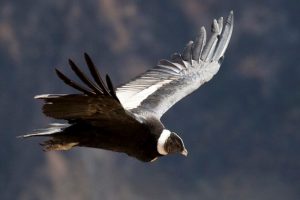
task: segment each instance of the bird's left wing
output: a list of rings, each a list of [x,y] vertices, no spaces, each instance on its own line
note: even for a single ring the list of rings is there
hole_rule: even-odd
[[[61,119],[68,120],[70,123],[75,122],[82,121],[98,126],[115,126],[115,124],[119,124],[138,123],[135,119],[131,117],[127,111],[121,105],[116,95],[111,81],[108,75],[106,77],[106,84],[101,78],[94,64],[88,55],[85,53],[85,59],[90,72],[95,82],[91,81],[79,68],[72,60],[68,60],[71,68],[82,82],[86,85],[84,86],[75,82],[56,69],[57,76],[68,85],[83,93],[84,94],[46,94],[37,96],[34,98],[44,100],[45,104],[43,106],[43,113],[47,116],[57,119]]]
[[[224,56],[224,53],[227,47],[231,37],[233,28],[233,14],[232,10],[223,26],[223,17],[213,21],[211,30],[212,34],[207,43],[206,40],[206,32],[204,27],[202,27],[199,34],[194,41],[190,41],[185,48],[182,55],[174,54],[170,60],[161,60],[156,67],[153,68],[129,82],[117,88],[116,93],[117,96],[124,108],[131,111],[132,113],[147,117],[148,116],[152,116],[159,119],[170,107],[183,98],[194,91],[204,83],[210,80],[218,71]]]

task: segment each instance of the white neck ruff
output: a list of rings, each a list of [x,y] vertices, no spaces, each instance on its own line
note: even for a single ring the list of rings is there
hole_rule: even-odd
[[[168,151],[167,153],[164,147],[165,143],[171,134],[171,132],[169,130],[165,129],[164,129],[161,134],[158,140],[157,145],[157,151],[162,155],[167,155],[168,153]]]

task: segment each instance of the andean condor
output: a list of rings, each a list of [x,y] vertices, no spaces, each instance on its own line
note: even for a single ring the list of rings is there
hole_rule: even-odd
[[[68,121],[64,124],[53,123],[46,129],[40,129],[33,133],[21,136],[25,138],[35,136],[46,136],[51,138],[42,144],[45,150],[68,150],[76,146],[97,148],[125,153],[145,162],[154,161],[158,157],[174,153],[179,153],[186,156],[188,153],[181,138],[175,133],[165,128],[160,119],[165,112],[177,102],[194,91],[210,79],[218,72],[231,36],[233,28],[233,12],[231,11],[225,23],[222,17],[217,20],[213,20],[210,39],[206,40],[206,31],[203,26],[195,40],[188,42],[181,55],[177,53],[173,54],[170,60],[160,60],[157,66],[115,89],[108,75],[106,77],[106,82],[103,81],[90,57],[86,54],[83,54],[93,81],[84,74],[73,61],[69,60],[70,67],[84,84],[84,86],[75,82],[56,69],[57,76],[66,84],[78,90],[80,94],[45,94],[34,97],[44,101],[43,112],[46,116]]]

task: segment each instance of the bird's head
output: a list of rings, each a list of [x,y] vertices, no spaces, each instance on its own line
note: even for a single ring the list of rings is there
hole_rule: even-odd
[[[179,153],[185,156],[187,156],[188,152],[186,149],[182,140],[177,134],[168,130],[164,129],[161,134],[158,140],[157,145],[157,150],[161,155],[165,155],[173,153]]]

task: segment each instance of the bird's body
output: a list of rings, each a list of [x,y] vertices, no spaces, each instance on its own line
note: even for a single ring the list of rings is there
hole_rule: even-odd
[[[68,85],[84,94],[71,94],[61,95],[55,94],[39,95],[34,98],[45,100],[43,111],[45,115],[57,119],[68,120],[67,124],[52,124],[49,128],[38,130],[34,133],[22,137],[45,136],[52,138],[42,144],[45,150],[67,150],[75,146],[91,147],[125,153],[145,162],[152,161],[158,157],[173,153],[180,153],[186,156],[187,152],[181,139],[177,134],[166,129],[160,120],[161,116],[172,106],[177,102],[197,89],[204,83],[208,81],[218,72],[231,36],[233,25],[233,13],[231,12],[223,28],[223,18],[214,21],[212,27],[212,35],[206,44],[206,30],[202,27],[199,34],[194,42],[189,42],[181,55],[175,53],[170,60],[161,60],[155,67],[116,89],[113,88],[110,78],[106,75],[106,84],[101,78],[94,64],[86,53],[85,60],[94,81],[90,80],[77,66],[73,61],[69,60],[69,65],[85,86],[76,83],[57,70],[57,75]]]
[[[49,140],[42,144],[45,146],[46,150],[67,150],[75,146],[98,148],[118,152],[122,152],[134,157],[140,160],[147,162],[152,160],[161,155],[156,151],[157,140],[159,136],[152,133],[146,125],[140,126],[138,127],[129,125],[127,128],[121,130],[117,128],[109,127],[108,128],[95,126],[89,124],[89,123],[80,122],[66,128],[50,140]],[[138,136],[140,132],[144,136],[142,137]]]

